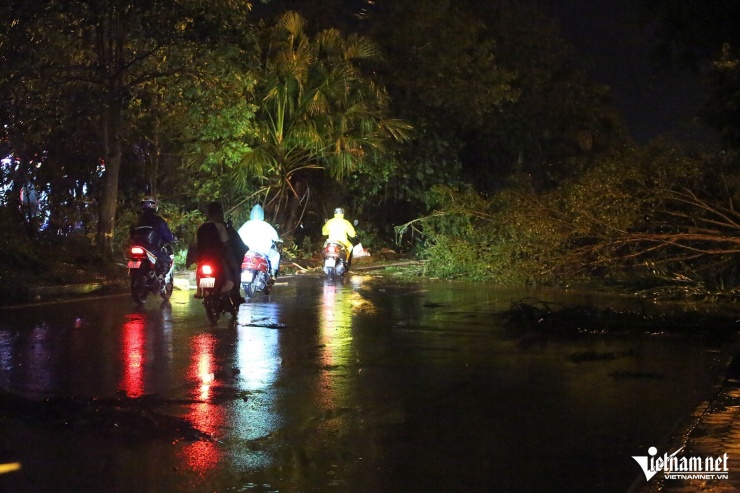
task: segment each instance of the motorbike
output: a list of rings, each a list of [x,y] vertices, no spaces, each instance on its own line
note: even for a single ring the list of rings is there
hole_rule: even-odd
[[[250,298],[256,293],[261,291],[268,296],[274,283],[274,279],[270,272],[268,258],[263,254],[252,250],[248,250],[245,255],[241,265],[241,283],[246,297]]]
[[[173,290],[174,255],[171,245],[167,244],[162,248],[168,253],[170,259],[169,266],[165,272],[163,272],[156,254],[140,244],[134,243],[129,250],[129,259],[127,266],[131,280],[131,294],[134,301],[139,304],[143,304],[149,294],[159,294],[164,301],[170,300]]]
[[[341,243],[328,240],[324,243],[323,252],[323,270],[329,278],[333,278],[337,276],[343,276],[348,269],[348,252],[346,247]]]
[[[202,299],[206,314],[211,324],[215,325],[222,314],[230,314],[233,319],[237,317],[240,302],[229,291],[225,292],[222,291],[222,276],[220,271],[222,267],[216,262],[205,260],[198,263],[197,267],[196,276],[198,286],[202,292]]]
[[[269,295],[275,282],[275,277],[272,272],[268,256],[260,252],[253,250],[248,250],[243,259],[241,267],[241,283],[246,297],[250,298],[256,293],[262,291],[265,295]],[[279,253],[282,248],[283,241],[279,239],[272,242],[272,248]]]

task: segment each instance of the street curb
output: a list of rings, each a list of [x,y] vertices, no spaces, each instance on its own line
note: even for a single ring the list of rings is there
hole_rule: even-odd
[[[0,309],[11,308],[22,306],[27,306],[39,303],[54,302],[89,298],[93,295],[113,295],[125,292],[120,283],[114,282],[97,281],[89,283],[70,284],[35,286],[18,286],[14,292],[12,298],[9,298],[0,304]]]
[[[66,295],[81,295],[93,293],[102,290],[105,286],[105,284],[101,282],[94,282],[96,283],[73,284],[63,285],[41,286],[27,288],[27,295],[30,300],[38,300],[47,299],[50,297]]]

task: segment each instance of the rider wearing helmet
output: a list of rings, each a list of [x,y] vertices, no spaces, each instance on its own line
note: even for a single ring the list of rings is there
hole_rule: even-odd
[[[143,242],[145,247],[155,253],[158,259],[158,272],[163,273],[169,271],[169,263],[171,262],[169,249],[163,247],[175,241],[175,237],[170,230],[165,220],[156,213],[158,209],[156,199],[150,196],[148,196],[141,200],[140,207],[141,211],[135,224],[130,230],[130,235],[131,239],[139,242]]]
[[[342,244],[347,248],[348,256],[348,265],[351,263],[352,251],[353,246],[348,237],[353,238],[357,235],[352,224],[344,218],[344,209],[339,207],[334,210],[334,217],[326,222],[322,229],[322,234],[328,236],[327,241],[336,241]]]
[[[281,241],[275,228],[264,220],[264,211],[260,204],[256,204],[252,209],[250,213],[250,220],[247,221],[239,228],[238,233],[248,248],[266,256],[268,260],[270,268],[270,272],[273,277],[277,277],[280,261],[280,253],[275,244]]]

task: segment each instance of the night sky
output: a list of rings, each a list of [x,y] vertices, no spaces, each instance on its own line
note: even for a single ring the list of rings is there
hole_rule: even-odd
[[[542,0],[541,7],[560,22],[563,37],[574,46],[585,59],[584,64],[592,79],[610,86],[616,103],[632,136],[641,143],[664,133],[669,133],[685,138],[696,138],[695,133],[688,129],[703,103],[701,86],[697,78],[686,73],[672,75],[660,70],[650,61],[649,42],[637,35],[628,5],[629,0]]]

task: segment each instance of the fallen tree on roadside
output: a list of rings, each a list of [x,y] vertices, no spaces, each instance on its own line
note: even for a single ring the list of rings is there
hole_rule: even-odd
[[[428,260],[426,273],[436,277],[491,281],[504,284],[577,285],[595,282],[655,298],[701,298],[715,301],[736,299],[740,293],[740,205],[738,201],[740,174],[732,166],[732,159],[725,156],[688,156],[673,149],[648,148],[599,159],[583,172],[553,189],[540,191],[524,181],[489,198],[482,197],[471,188],[463,190],[437,186],[429,195],[433,210],[427,215],[397,227],[398,235],[410,232],[423,238],[422,257]]]

